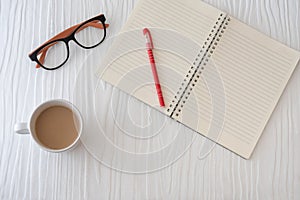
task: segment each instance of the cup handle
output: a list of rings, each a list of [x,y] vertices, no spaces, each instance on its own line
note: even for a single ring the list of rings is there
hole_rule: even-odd
[[[14,126],[14,131],[19,134],[29,134],[29,132],[28,128],[27,123],[16,123]]]

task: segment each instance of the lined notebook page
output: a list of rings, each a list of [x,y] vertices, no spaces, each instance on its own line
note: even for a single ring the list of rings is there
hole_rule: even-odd
[[[205,67],[202,79],[209,77],[213,61],[217,68],[223,83],[225,98],[225,113],[221,136],[216,139],[220,144],[235,152],[245,158],[249,158],[255,146],[289,79],[299,60],[299,52],[291,49],[273,40],[235,19],[231,17],[229,23],[224,31],[221,35],[216,47],[213,51],[210,63]],[[211,120],[212,107],[222,109],[221,105],[214,105],[209,97],[210,92],[201,81],[195,87],[192,94],[197,97],[194,103],[193,98],[188,99],[184,107],[185,115],[194,115],[198,112],[203,115],[198,118],[203,122],[196,125],[192,123],[193,119],[186,117],[182,117],[182,122],[186,124],[192,124],[196,130],[205,135],[207,135]],[[211,84],[211,88],[221,88],[220,85]],[[200,112],[191,108],[198,107]]]
[[[104,62],[104,66],[96,73],[100,78],[109,83],[134,96],[144,102],[164,112],[165,112],[187,73],[191,65],[203,44],[207,39],[216,21],[222,12],[200,1],[188,1],[184,3],[178,0],[171,1],[163,0],[145,0],[139,2],[130,17],[126,25],[121,32],[116,38]],[[145,27],[149,28],[151,32],[155,49],[153,51],[164,98],[166,104],[166,108],[159,108],[156,91],[153,82],[153,78],[145,45],[145,38],[141,31]]]

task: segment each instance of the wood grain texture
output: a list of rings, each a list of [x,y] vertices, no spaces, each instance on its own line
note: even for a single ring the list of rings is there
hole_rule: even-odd
[[[96,1],[72,0],[58,1],[15,0],[11,1],[0,1],[0,107],[0,199],[300,199],[300,144],[300,103],[300,68],[296,69],[272,116],[254,153],[250,160],[245,160],[218,145],[203,161],[197,158],[201,141],[200,135],[188,151],[179,160],[169,167],[154,173],[137,175],[123,173],[109,169],[94,159],[85,149],[82,145],[72,151],[60,154],[47,153],[39,149],[30,137],[17,135],[12,131],[15,122],[26,121],[34,107],[45,100],[57,98],[71,99],[76,76],[82,61],[88,53],[75,45],[71,45],[71,58],[66,66],[59,70],[52,73],[42,70],[36,70],[27,56],[28,52],[52,36],[70,26],[99,13],[105,13],[110,24],[109,35],[116,35],[129,15],[137,1],[109,0]],[[246,23],[277,40],[300,51],[300,2],[296,0],[205,0],[210,4],[227,12]],[[105,57],[105,53],[98,58]]]

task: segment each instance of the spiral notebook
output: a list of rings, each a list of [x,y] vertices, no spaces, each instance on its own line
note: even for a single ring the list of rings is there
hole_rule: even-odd
[[[97,72],[98,77],[162,112],[246,159],[250,157],[289,79],[299,60],[300,53],[268,37],[224,12],[198,0],[188,0],[184,1],[174,0],[140,0],[120,34],[115,39],[102,65]],[[166,108],[159,107],[156,92],[145,46],[145,39],[141,30],[145,27],[149,28],[152,34],[154,45],[154,55],[157,65],[158,74],[162,87]]]

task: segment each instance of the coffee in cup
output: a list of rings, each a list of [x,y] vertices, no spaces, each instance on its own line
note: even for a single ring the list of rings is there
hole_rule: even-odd
[[[31,115],[29,124],[25,123],[17,123],[15,126],[15,131],[18,133],[30,133],[36,142],[44,149],[48,151],[55,152],[60,152],[69,149],[74,146],[78,141],[80,137],[82,130],[82,119],[80,114],[77,108],[69,102],[62,100],[52,100],[39,105]]]

